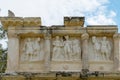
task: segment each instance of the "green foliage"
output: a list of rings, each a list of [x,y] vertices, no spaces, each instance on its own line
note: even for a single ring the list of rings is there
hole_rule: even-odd
[[[7,58],[7,49],[1,49],[0,52],[0,72],[3,73],[4,72],[6,68]]]
[[[0,73],[3,73],[4,72],[6,68],[6,65],[7,61],[6,63],[7,59],[7,49],[3,49],[2,46],[2,44],[0,44]],[[0,40],[5,39],[7,38],[6,33],[7,31],[4,30],[0,22]]]
[[[8,37],[6,35],[7,31],[3,29],[2,25],[1,24],[0,22],[0,39],[6,39]]]

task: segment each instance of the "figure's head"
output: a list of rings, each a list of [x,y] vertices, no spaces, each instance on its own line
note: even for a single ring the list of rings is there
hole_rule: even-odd
[[[96,36],[93,36],[92,39],[93,42],[97,41],[96,40]]]
[[[30,37],[29,39],[28,37],[27,41],[31,41]]]
[[[104,40],[108,39],[104,36],[103,39]]]
[[[38,40],[39,41],[40,41],[40,37],[36,39]]]
[[[69,36],[67,35],[66,34],[65,39],[69,39]]]
[[[56,36],[57,41],[59,38],[59,36]]]

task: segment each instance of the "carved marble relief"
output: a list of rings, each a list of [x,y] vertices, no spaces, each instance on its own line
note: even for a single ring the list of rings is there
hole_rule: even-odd
[[[71,60],[72,58],[72,42],[69,38],[69,36],[64,36],[65,38],[64,43],[63,41],[64,45],[64,51],[65,59],[67,60]]]
[[[63,42],[58,35],[57,37],[56,35],[55,41],[54,39],[52,46],[53,44],[53,51],[52,60],[56,60],[63,59],[64,55],[63,52],[64,54],[63,49]]]
[[[73,51],[73,55],[72,56],[74,57],[71,57],[75,60],[76,59],[78,59],[76,60],[81,59],[81,52],[80,41],[78,39],[74,39],[72,43],[73,47],[72,45]]]
[[[107,37],[102,37],[101,44],[100,53],[101,51],[102,59],[105,60],[110,60],[110,56],[111,50],[112,49],[110,44],[108,40],[107,41]]]
[[[67,35],[68,36],[61,36],[63,37],[56,36],[54,41],[53,42],[52,46],[53,44],[53,51],[52,60],[61,60],[59,61],[64,60],[66,60],[64,61],[69,60],[80,60],[81,58],[81,53],[80,40],[75,38],[73,39],[69,39],[71,38]]]
[[[105,61],[110,61],[112,56],[112,42],[111,42],[109,38],[108,40],[108,38],[104,36],[105,37],[99,37],[99,38],[95,36],[92,36],[91,42],[92,46],[93,49],[90,49],[94,51],[89,51],[92,53],[88,55],[92,55],[90,56],[90,60],[99,61],[103,60],[102,61],[104,60]]]
[[[93,55],[95,60],[100,60],[101,59],[100,52],[100,44],[99,40],[95,37],[97,36],[93,36],[92,39],[93,49],[94,55]]]
[[[40,37],[36,38],[25,38],[23,41],[22,52],[21,57],[21,61],[37,61],[42,60],[44,56],[44,52],[42,48],[43,48],[43,43],[41,41]]]

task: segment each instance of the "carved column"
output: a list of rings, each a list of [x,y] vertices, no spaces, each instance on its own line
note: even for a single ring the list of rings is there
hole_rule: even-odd
[[[19,38],[15,32],[15,27],[9,27],[8,30],[8,48],[7,61],[7,68],[6,72],[8,73],[12,73],[17,71],[19,66]]]
[[[117,33],[113,35],[113,37],[114,43],[113,41],[114,45],[113,47],[114,51],[114,67],[115,71],[119,71],[118,70],[120,71],[120,58],[119,47],[120,47],[119,43],[120,45],[119,40],[119,33],[118,35]]]
[[[88,70],[89,66],[88,57],[89,52],[88,51],[88,43],[89,35],[86,33],[84,33],[84,35],[83,33],[81,37],[82,41],[82,65],[83,69],[82,67],[83,70]]]
[[[44,64],[45,68],[45,72],[49,72],[50,70],[50,57],[51,49],[50,51],[51,47],[51,35],[48,30],[47,32],[46,30],[45,39],[45,60]]]

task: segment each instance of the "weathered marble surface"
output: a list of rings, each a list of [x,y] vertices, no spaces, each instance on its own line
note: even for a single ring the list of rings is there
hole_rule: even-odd
[[[55,60],[62,61],[60,60],[64,61],[68,61],[71,60],[69,61],[76,60],[81,60],[81,49],[80,45],[81,47],[80,40],[79,39],[75,39],[74,37],[74,39],[70,39],[68,35],[66,36],[62,36],[60,40],[59,36],[56,36],[56,38],[53,42],[53,51],[52,60],[57,61]]]
[[[120,69],[120,61],[119,54],[120,56],[119,47],[119,39],[118,28],[114,25],[106,25],[108,26],[103,25],[99,26],[95,25],[92,25],[87,27],[83,27],[83,24],[82,24],[84,20],[79,20],[79,18],[74,19],[75,18],[67,19],[69,23],[66,23],[65,26],[59,27],[47,27],[41,26],[41,21],[37,18],[19,18],[15,17],[13,18],[1,17],[0,19],[5,27],[8,31],[8,40],[9,38],[8,47],[8,55],[7,68],[6,72],[10,73],[13,72],[33,72],[44,73],[48,73],[51,71],[56,72],[60,71],[64,72],[79,72],[83,69],[87,69],[91,71],[104,71],[108,72],[115,71],[119,71]],[[77,23],[80,23],[76,25],[75,25],[74,21],[76,21],[78,19]]]
[[[113,51],[113,40],[110,38],[105,37],[107,36],[100,37],[92,36],[90,42],[89,40],[89,45],[90,49],[88,50],[92,53],[88,56],[91,56],[89,57],[91,61],[92,60],[95,61],[93,60],[98,61],[111,61],[113,58],[113,53],[112,55]]]

